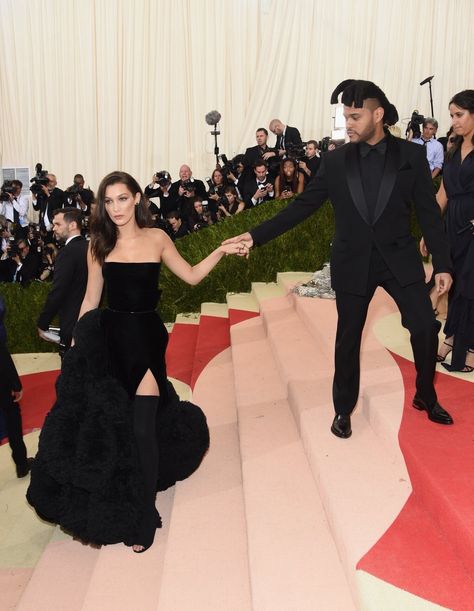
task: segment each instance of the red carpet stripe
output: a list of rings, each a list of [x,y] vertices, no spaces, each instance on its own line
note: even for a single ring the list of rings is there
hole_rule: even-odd
[[[168,346],[166,354],[167,372],[169,377],[172,377],[190,385],[193,369],[194,358],[199,329],[199,324],[175,323],[171,332]]]
[[[416,411],[411,404],[415,389],[415,370],[411,362],[395,354],[393,356],[401,371],[405,387],[405,405],[399,436],[400,446],[405,459],[413,488],[413,494],[394,523],[380,540],[360,561],[358,567],[386,581],[436,603],[457,610],[471,610],[474,593],[474,494],[472,490],[474,475],[474,420],[472,416],[473,383],[443,374],[437,374],[438,401],[452,414],[455,422],[453,426],[443,426],[429,422],[425,413]]]
[[[191,388],[193,388],[199,376],[210,361],[218,354],[230,346],[230,327],[229,318],[215,316],[201,315],[200,319],[198,339],[197,339],[193,371],[191,381]]]

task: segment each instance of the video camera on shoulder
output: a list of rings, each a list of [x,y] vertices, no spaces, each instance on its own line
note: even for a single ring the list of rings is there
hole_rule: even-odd
[[[223,175],[227,177],[231,173],[235,175],[239,173],[239,162],[235,162],[235,158],[229,161],[226,155],[223,154],[218,157],[222,163],[221,168]]]
[[[425,119],[424,115],[419,114],[418,110],[414,110],[412,114],[406,130],[407,134],[411,130],[414,138],[421,138],[421,127]]]
[[[15,192],[15,187],[13,186],[13,182],[10,180],[5,180],[0,190],[0,201],[10,201],[10,195],[13,195]]]
[[[29,179],[32,184],[30,187],[30,191],[38,198],[44,195],[42,186],[47,186],[49,183],[48,175],[48,171],[42,169],[42,163],[37,163],[35,167],[36,174],[33,178]]]

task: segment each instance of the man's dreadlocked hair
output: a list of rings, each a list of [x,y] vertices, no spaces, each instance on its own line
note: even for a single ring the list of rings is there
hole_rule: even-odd
[[[358,108],[362,108],[364,100],[371,98],[376,99],[384,110],[384,124],[390,126],[395,124],[398,120],[398,113],[394,105],[390,103],[382,90],[372,82],[363,80],[348,79],[343,81],[336,87],[331,96],[331,104],[337,104],[339,95],[342,91],[342,96],[341,100],[344,105],[349,106],[354,106]]]

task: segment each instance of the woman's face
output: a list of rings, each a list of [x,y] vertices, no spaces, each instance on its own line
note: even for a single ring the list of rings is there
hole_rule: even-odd
[[[235,200],[235,196],[234,193],[230,192],[226,192],[225,195],[227,199],[229,205],[231,205],[233,204]]]
[[[450,104],[449,109],[452,121],[453,133],[458,136],[468,136],[474,134],[474,114],[454,104]]]
[[[216,170],[213,172],[212,179],[215,185],[221,185],[223,182],[223,177],[222,173],[218,170]]]
[[[116,183],[106,188],[104,202],[106,211],[113,223],[119,227],[124,226],[131,222],[135,222],[135,206],[140,202],[140,193],[133,195],[125,184],[121,183]]]
[[[294,166],[292,162],[286,161],[283,166],[283,172],[286,177],[292,177],[294,173]]]

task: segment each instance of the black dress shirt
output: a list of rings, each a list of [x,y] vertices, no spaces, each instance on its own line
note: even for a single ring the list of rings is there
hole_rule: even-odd
[[[375,213],[376,204],[384,169],[387,145],[386,138],[373,146],[361,141],[359,145],[359,159],[361,179],[370,219],[373,220]]]

